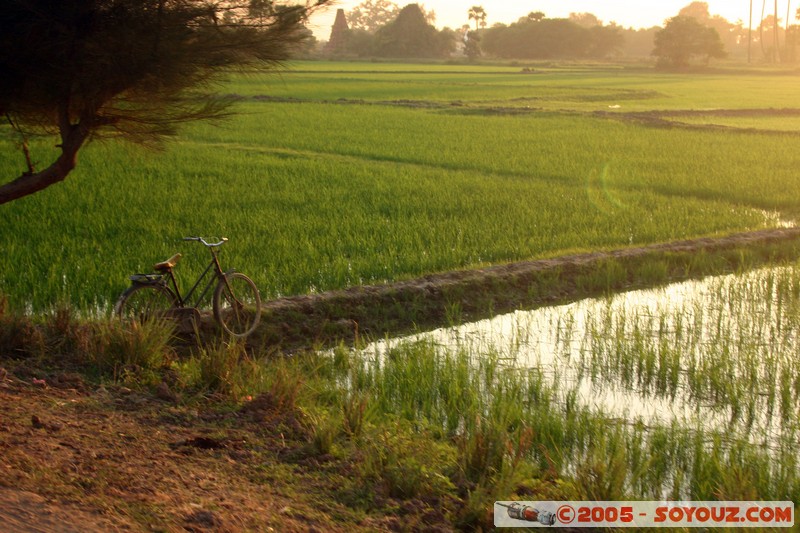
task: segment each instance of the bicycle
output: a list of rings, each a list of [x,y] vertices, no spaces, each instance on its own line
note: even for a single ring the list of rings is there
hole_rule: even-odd
[[[180,253],[154,265],[155,273],[130,275],[131,286],[121,294],[115,305],[115,314],[124,319],[132,319],[141,322],[153,319],[174,317],[188,310],[195,322],[200,315],[199,308],[216,282],[211,300],[214,318],[224,331],[234,337],[245,338],[257,328],[262,311],[260,294],[254,282],[247,276],[234,270],[223,272],[218,257],[218,249],[229,239],[223,238],[218,242],[210,243],[201,237],[186,237],[182,240],[199,242],[208,248],[212,260],[185,296],[181,294],[173,270],[182,257]],[[210,275],[201,293],[198,287]],[[198,292],[194,304],[189,304]]]

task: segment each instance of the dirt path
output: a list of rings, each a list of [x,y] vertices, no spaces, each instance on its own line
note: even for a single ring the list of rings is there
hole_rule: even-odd
[[[211,531],[218,532],[261,531],[342,531],[342,527],[328,513],[332,510],[355,530],[382,530],[365,524],[357,527],[361,518],[343,507],[312,508],[308,498],[292,498],[295,482],[322,501],[333,493],[315,466],[285,459],[288,453],[303,449],[306,439],[270,424],[270,407],[221,413],[161,401],[155,396],[118,387],[90,387],[73,375],[68,388],[58,388],[59,379],[48,376],[46,380],[20,379],[0,369],[0,531],[12,533],[101,533],[129,531]],[[17,367],[16,374],[25,374],[25,369]]]
[[[53,504],[49,502],[44,498],[32,492],[13,489],[0,489],[0,521],[3,531],[18,533],[66,533],[107,532],[123,530],[131,530],[129,526],[119,524],[70,506]]]
[[[752,266],[776,259],[796,259],[800,253],[800,228],[782,228],[736,234],[718,238],[703,238],[604,252],[586,253],[539,260],[519,262],[479,269],[449,272],[383,285],[363,286],[311,295],[283,298],[268,302],[265,307],[264,323],[253,343],[282,351],[301,350],[362,337],[376,338],[445,326],[450,322],[476,320],[519,309],[572,301],[611,290],[617,291],[656,285],[671,281]],[[661,260],[663,272],[644,272],[643,265],[652,260]]]

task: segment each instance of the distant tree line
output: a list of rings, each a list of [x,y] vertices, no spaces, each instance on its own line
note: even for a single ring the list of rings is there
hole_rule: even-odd
[[[624,39],[618,26],[603,26],[593,15],[585,14],[575,15],[570,19],[548,19],[538,12],[534,12],[514,23],[509,25],[498,24],[484,31],[481,36],[481,47],[483,52],[494,57],[525,59],[588,58],[604,58],[616,52],[622,46]]]
[[[465,14],[464,24],[459,28],[438,30],[434,27],[435,15],[419,4],[410,4],[401,9],[389,0],[366,0],[347,13],[341,10],[325,50],[328,56],[351,57],[421,58],[442,58],[458,56],[474,59],[485,57],[505,59],[602,59],[612,57],[656,57],[659,65],[674,67],[684,67],[695,61],[706,63],[715,58],[730,57],[743,59],[758,51],[763,61],[796,61],[800,44],[800,26],[789,23],[791,3],[787,0],[785,24],[778,16],[777,1],[773,15],[765,12],[766,0],[762,0],[761,15],[756,28],[746,27],[741,20],[733,23],[718,15],[710,15],[707,2],[693,0],[660,27],[638,29],[621,27],[614,23],[604,24],[592,13],[571,13],[568,18],[547,18],[543,12],[533,12],[511,24],[495,24],[487,27],[488,12],[481,5],[472,6]]]
[[[785,3],[785,19],[780,17],[778,0],[768,3],[763,0],[760,6],[750,0],[750,15],[747,28],[741,20],[733,23],[718,15],[711,15],[706,2],[694,1],[681,9],[677,16],[666,21],[664,28],[659,28],[654,35],[654,54],[662,65],[682,67],[697,59],[706,63],[712,58],[729,57],[766,62],[797,62],[800,43],[800,26],[792,23],[800,17],[800,10],[792,14],[790,0]],[[768,4],[773,13],[767,13]]]
[[[410,4],[401,9],[386,0],[368,0],[351,11],[346,24],[341,23],[338,16],[332,32],[327,50],[331,55],[367,57],[406,58],[436,58],[447,57],[455,51],[457,40],[456,33],[449,29],[437,30],[432,23],[435,17],[433,13],[426,12],[419,4]]]
[[[500,24],[486,29],[487,14],[482,6],[473,6],[467,13],[468,21],[474,21],[474,31],[467,23],[456,31],[449,28],[438,30],[432,25],[436,16],[417,4],[410,4],[401,9],[387,0],[367,0],[346,14],[346,19],[337,18],[327,48],[328,54],[342,56],[398,58],[402,57],[437,58],[447,57],[458,52],[473,58],[482,55],[504,58],[577,58],[582,57],[603,58],[617,51],[624,41],[618,26],[604,26],[591,14],[574,15],[571,19],[546,19],[542,13],[534,13],[509,26]]]

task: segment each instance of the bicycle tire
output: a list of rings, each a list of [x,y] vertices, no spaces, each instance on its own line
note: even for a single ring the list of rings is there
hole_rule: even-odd
[[[214,292],[212,304],[215,319],[225,332],[236,338],[243,338],[248,336],[255,330],[259,323],[262,309],[260,295],[255,283],[247,276],[238,272],[225,274],[218,284]]]
[[[166,286],[159,284],[134,284],[124,291],[115,304],[115,314],[125,320],[135,320],[141,323],[151,320],[159,320],[168,318],[169,312],[176,307],[177,299],[172,291]]]

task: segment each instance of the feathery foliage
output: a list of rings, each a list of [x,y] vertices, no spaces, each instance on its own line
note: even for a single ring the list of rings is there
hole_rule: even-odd
[[[302,25],[308,13],[328,0],[316,0],[313,4],[295,5],[261,2],[255,10],[251,4],[205,0],[10,0],[0,13],[0,70],[4,74],[0,82],[0,113],[23,135],[42,132],[61,136],[60,153],[52,166],[37,172],[28,154],[28,169],[22,176],[0,188],[0,204],[31,194],[66,178],[75,165],[78,151],[92,137],[111,134],[144,144],[157,144],[164,136],[175,134],[177,124],[189,121],[219,117],[226,113],[228,101],[208,94],[209,85],[222,71],[258,63],[272,67],[289,57],[293,48],[309,34]]]

